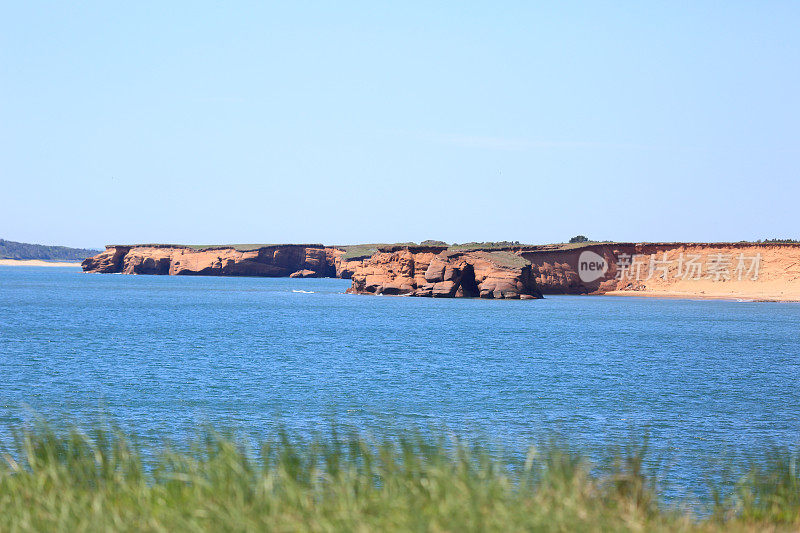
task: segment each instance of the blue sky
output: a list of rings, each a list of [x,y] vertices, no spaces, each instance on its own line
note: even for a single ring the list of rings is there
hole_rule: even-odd
[[[61,3],[5,2],[0,23],[0,238],[87,247],[116,242],[321,242],[329,244],[423,240],[561,242],[576,234],[617,241],[718,240],[800,237],[800,2],[730,2],[672,3],[437,3],[254,3]]]

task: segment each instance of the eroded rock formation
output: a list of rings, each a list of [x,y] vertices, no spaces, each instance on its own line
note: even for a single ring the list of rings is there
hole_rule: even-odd
[[[786,301],[800,301],[800,244],[716,243],[588,243],[580,246],[561,245],[492,247],[455,250],[440,246],[386,246],[370,257],[348,255],[344,249],[319,245],[295,245],[194,247],[170,245],[136,245],[108,246],[105,251],[82,262],[84,271],[133,274],[293,277],[337,277],[352,280],[351,293],[444,297],[535,298],[545,294],[599,294],[729,298]],[[586,252],[606,266],[602,274],[589,280],[580,276],[580,265]],[[620,257],[632,259],[636,266],[623,275],[619,270]],[[690,259],[698,270],[695,275],[688,276],[687,267]],[[743,257],[748,270],[743,276],[739,269]],[[758,261],[757,276],[750,271],[756,257]],[[715,264],[716,272],[707,270]]]
[[[779,301],[800,301],[800,245],[791,243],[772,244],[744,243],[605,243],[589,244],[569,249],[559,245],[528,247],[517,252],[530,262],[537,282],[544,294],[598,294],[714,298],[728,298]],[[607,264],[607,272],[593,281],[583,281],[580,276],[580,262],[584,252],[593,252]]]
[[[215,247],[203,248],[163,245],[135,245],[131,246],[108,246],[104,252],[85,260],[82,264],[84,271],[91,272],[136,274],[179,275],[259,276],[268,277],[331,277],[336,275],[336,268],[334,263],[335,251],[320,245],[281,245],[267,246],[250,249],[237,249],[233,247]]]
[[[356,267],[352,275],[352,287],[347,291],[352,293],[442,297],[473,297],[502,299],[541,298],[542,295],[537,286],[528,261],[510,252],[468,251],[454,251],[439,247],[389,247],[380,251]]]

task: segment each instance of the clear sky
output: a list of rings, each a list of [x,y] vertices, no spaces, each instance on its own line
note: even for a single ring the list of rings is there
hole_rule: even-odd
[[[423,240],[561,242],[576,234],[617,241],[734,240],[800,236],[800,2],[650,2],[436,3],[403,1],[387,6],[333,2],[239,3],[3,2],[0,26],[0,237],[12,240],[93,247],[119,242],[227,243],[314,242],[334,244]]]

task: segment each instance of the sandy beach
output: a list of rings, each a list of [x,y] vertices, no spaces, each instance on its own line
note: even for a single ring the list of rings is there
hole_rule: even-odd
[[[54,262],[38,260],[24,260],[4,259],[0,259],[0,266],[25,266],[48,267],[80,267],[80,262]]]
[[[704,273],[700,279],[685,279],[679,278],[673,264],[665,281],[659,274],[639,282],[634,281],[629,288],[621,286],[617,289],[606,293],[608,295],[703,299],[718,299],[771,302],[800,302],[800,246],[770,246],[734,247],[685,245],[667,252],[672,258],[682,253],[688,256],[700,257],[703,264],[707,266],[713,257],[729,258],[730,263],[727,267],[726,275],[729,279],[709,279],[708,273]],[[749,275],[744,275],[739,279],[734,270],[736,262],[735,258],[741,253],[749,257],[760,256],[757,279],[749,279]]]
[[[788,294],[777,292],[765,292],[739,293],[735,294],[720,292],[693,292],[663,291],[631,290],[618,290],[605,293],[601,296],[664,298],[702,300],[723,300],[753,302],[800,302],[800,293],[793,292]]]

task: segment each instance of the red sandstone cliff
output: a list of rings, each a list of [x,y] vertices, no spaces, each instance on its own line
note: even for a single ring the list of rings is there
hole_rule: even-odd
[[[337,250],[318,245],[274,245],[240,250],[235,247],[211,247],[205,248],[165,245],[133,245],[129,246],[108,246],[104,252],[85,260],[82,264],[84,271],[91,272],[136,274],[177,275],[262,276],[267,277],[331,277],[336,275],[336,264]]]
[[[390,247],[380,251],[356,267],[352,275],[352,287],[347,291],[352,293],[444,297],[472,297],[506,299],[542,298],[532,274],[530,262],[510,252],[468,251],[454,251],[441,247]]]
[[[562,246],[540,246],[521,249],[516,252],[531,262],[538,285],[545,294],[597,294],[705,298],[728,298],[779,301],[800,301],[800,244],[712,243],[613,243],[609,244],[590,244],[569,248]],[[604,275],[593,281],[581,281],[579,261],[583,252],[592,252],[603,258],[608,268]]]
[[[351,292],[371,294],[399,294],[419,296],[475,296],[501,298],[527,297],[542,294],[600,294],[700,298],[725,298],[778,301],[800,301],[800,244],[713,243],[598,243],[581,245],[512,246],[501,249],[458,251],[443,248],[399,247],[385,249],[366,260],[353,271]],[[604,270],[595,279],[582,279],[580,263],[588,256],[604,265]],[[523,259],[525,267],[513,262]]]
[[[785,301],[800,301],[800,244],[707,243],[598,243],[581,245],[512,246],[501,249],[496,248],[457,250],[434,246],[386,246],[370,257],[348,259],[344,249],[319,245],[298,245],[194,247],[171,245],[140,245],[108,246],[105,251],[83,262],[84,271],[135,274],[353,278],[350,293],[387,294],[442,297],[476,296],[486,298],[530,298],[548,294],[596,294],[728,298]],[[606,264],[606,271],[588,282],[580,276],[580,262],[585,252],[592,252]],[[756,256],[758,260],[757,276],[739,269],[744,258],[748,270]],[[636,265],[619,272],[619,259],[626,256]],[[699,270],[688,277],[689,259]]]

